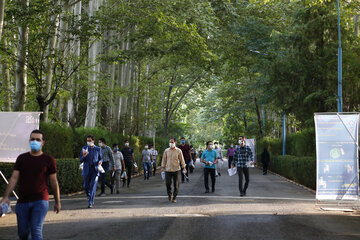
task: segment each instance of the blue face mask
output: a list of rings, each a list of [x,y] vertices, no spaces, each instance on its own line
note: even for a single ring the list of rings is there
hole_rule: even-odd
[[[116,153],[119,149],[118,148],[114,148],[114,150]]]
[[[180,142],[183,144],[185,144],[185,141],[183,140]]]
[[[30,147],[33,152],[38,152],[41,148],[41,144],[43,143],[36,141],[31,141],[30,143]]]

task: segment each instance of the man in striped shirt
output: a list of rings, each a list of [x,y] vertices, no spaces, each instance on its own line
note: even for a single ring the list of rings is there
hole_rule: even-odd
[[[244,196],[246,195],[246,191],[248,187],[249,181],[249,166],[253,164],[253,155],[252,151],[250,147],[246,145],[245,138],[244,136],[240,136],[239,139],[239,144],[236,148],[234,154],[233,162],[232,166],[235,167],[236,164],[239,181],[239,186],[240,196]],[[243,174],[245,177],[245,183],[243,187],[243,184]]]

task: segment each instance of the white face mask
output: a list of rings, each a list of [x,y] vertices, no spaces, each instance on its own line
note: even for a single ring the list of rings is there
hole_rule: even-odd
[[[230,147],[233,148],[233,144],[232,143]]]
[[[100,141],[98,145],[101,147],[103,146],[103,143],[101,142]]]
[[[218,144],[213,145],[216,147],[218,147]]]
[[[145,146],[145,149],[148,149],[148,146]]]
[[[240,140],[237,142],[241,145],[242,144],[242,140]]]
[[[211,143],[209,146],[209,149],[213,149],[213,145]]]
[[[87,142],[88,147],[89,145],[91,148],[94,144],[91,140],[90,142]]]
[[[170,148],[174,148],[175,147],[175,143],[169,143]]]
[[[129,145],[129,143],[125,143],[125,146],[128,147]]]

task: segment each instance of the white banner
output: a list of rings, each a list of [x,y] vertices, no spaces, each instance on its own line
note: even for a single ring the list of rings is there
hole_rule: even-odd
[[[31,132],[35,129],[39,129],[39,120],[40,112],[0,112],[0,162],[15,162],[17,157],[22,153],[29,151],[29,140]]]
[[[316,144],[317,176],[316,199],[323,200],[333,200],[350,199],[357,200],[359,195],[358,176],[358,135],[359,113],[315,113],[315,120]]]

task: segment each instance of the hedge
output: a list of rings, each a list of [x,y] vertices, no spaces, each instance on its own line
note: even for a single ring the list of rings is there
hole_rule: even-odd
[[[312,129],[308,129],[301,131],[303,132],[288,134],[286,137],[286,154],[300,157],[301,156],[308,156],[315,157],[316,152],[315,137],[315,132],[314,128],[310,128]],[[282,155],[282,147],[283,143],[282,139],[278,138],[266,138],[259,140],[256,144],[256,149],[258,153],[261,153],[266,146],[269,152],[273,155]]]
[[[124,145],[124,141],[129,140],[131,146],[136,154],[140,154],[143,149],[145,144],[153,144],[153,139],[148,137],[126,136],[119,133],[113,133],[101,128],[85,128],[83,127],[74,129],[74,130],[69,127],[60,125],[56,123],[47,123],[41,122],[40,129],[45,132],[46,142],[43,151],[57,158],[76,158],[80,157],[81,149],[86,143],[87,136],[91,134],[95,136],[95,143],[97,144],[99,138],[105,138],[107,145],[111,146],[115,143],[119,144],[120,150]],[[168,147],[169,139],[157,137],[155,143],[160,158],[164,150]]]
[[[83,190],[83,178],[79,169],[79,165],[80,163],[78,158],[68,158],[66,159],[56,159],[57,171],[57,177],[61,194],[67,194],[77,192]],[[12,163],[0,163],[0,169],[6,178],[9,180],[11,176],[14,164]],[[141,174],[143,169],[141,161],[141,155],[137,153],[135,155],[135,159],[138,165],[138,169]],[[6,183],[1,179],[0,184],[0,196],[3,195],[6,187]],[[51,192],[51,188],[49,188],[50,194]],[[158,157],[158,162],[160,161]]]
[[[273,154],[270,158],[270,163],[269,168],[270,170],[296,182],[312,189],[316,189],[316,159],[313,157],[300,157],[288,155],[282,156],[273,156]],[[258,160],[259,165],[262,163]]]

